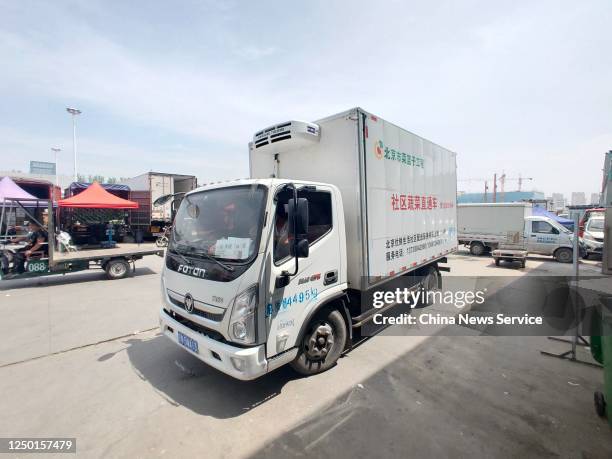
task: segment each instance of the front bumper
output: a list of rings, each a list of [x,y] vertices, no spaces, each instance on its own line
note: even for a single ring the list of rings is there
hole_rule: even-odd
[[[509,249],[494,249],[491,254],[493,258],[497,258],[507,260],[516,260],[520,261],[526,259],[528,252],[523,250]]]
[[[581,243],[582,242],[585,249],[590,253],[601,253],[603,249],[603,242],[599,242],[594,240],[588,239],[582,239]]]
[[[242,380],[250,380],[258,378],[268,372],[268,363],[265,357],[265,346],[261,345],[253,347],[243,348],[221,342],[203,335],[178,322],[167,314],[162,307],[159,318],[161,332],[179,346],[205,363],[235,378]],[[178,336],[179,331],[199,344],[197,353],[179,343]]]

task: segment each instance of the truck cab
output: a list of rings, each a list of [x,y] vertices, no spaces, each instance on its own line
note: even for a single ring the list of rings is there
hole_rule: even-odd
[[[527,250],[530,253],[554,256],[557,261],[568,263],[572,262],[573,240],[573,235],[567,228],[550,218],[542,216],[525,217],[525,227]]]
[[[316,305],[328,302],[346,289],[346,246],[342,200],[338,189],[333,185],[318,183],[294,182],[278,179],[249,179],[206,186],[186,195],[177,213],[162,275],[162,309],[160,313],[160,326],[164,334],[210,365],[239,379],[252,379],[296,358],[298,351],[297,343],[306,331],[300,324],[307,324]],[[345,344],[336,335],[333,325],[323,321],[309,338],[316,338],[305,347],[313,356],[342,351]],[[308,205],[298,216],[295,199]],[[298,217],[303,220],[296,225],[291,221]]]

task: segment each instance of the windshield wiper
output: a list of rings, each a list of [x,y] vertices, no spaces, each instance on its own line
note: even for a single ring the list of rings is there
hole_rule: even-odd
[[[177,244],[189,250],[181,252],[188,255],[192,254],[203,257],[214,262],[226,270],[231,272],[235,271],[233,267],[225,264],[209,254],[206,250],[201,250],[194,247],[183,244]]]
[[[178,255],[186,264],[191,265],[193,265],[192,264],[191,260],[187,259],[181,252],[175,248],[172,251]]]

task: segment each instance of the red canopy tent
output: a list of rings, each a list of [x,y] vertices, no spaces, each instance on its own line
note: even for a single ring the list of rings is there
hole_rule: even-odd
[[[86,189],[77,195],[64,199],[58,201],[58,207],[83,208],[124,209],[138,209],[138,203],[121,198],[112,194],[107,191],[98,183],[94,182]]]

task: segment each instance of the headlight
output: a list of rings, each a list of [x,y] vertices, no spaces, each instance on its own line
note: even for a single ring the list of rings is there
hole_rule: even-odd
[[[255,322],[258,299],[258,289],[257,285],[253,285],[235,298],[232,310],[229,327],[229,333],[232,340],[245,344],[255,344],[256,332]]]

